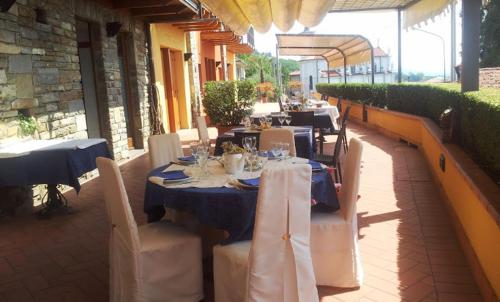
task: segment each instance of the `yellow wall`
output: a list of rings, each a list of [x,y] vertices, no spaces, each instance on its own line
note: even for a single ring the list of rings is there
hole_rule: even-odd
[[[232,80],[236,79],[236,57],[234,53],[228,50],[226,51],[227,55],[228,73],[228,80]]]
[[[186,53],[186,39],[184,31],[178,29],[168,24],[151,24],[152,50],[153,62],[154,64],[156,85],[159,93],[159,99],[162,109],[162,118],[167,132],[169,129],[168,116],[167,109],[168,111],[165,91],[165,87],[163,73],[163,68],[161,52],[161,48],[168,48],[179,51],[183,54]],[[182,56],[182,63],[183,67],[181,73],[183,79],[178,79],[180,84],[178,95],[179,95],[179,103],[180,125],[181,128],[189,128],[191,124],[191,114],[190,105],[191,103],[189,89],[189,75],[187,62],[184,61]]]
[[[500,229],[495,220],[488,212],[483,202],[484,197],[461,168],[459,164],[438,136],[436,127],[430,120],[406,114],[375,108],[368,108],[368,124],[379,127],[383,130],[407,140],[420,146],[434,174],[441,185],[472,247],[487,278],[495,290],[497,297],[500,297]],[[446,158],[446,167],[444,173],[439,166],[439,158],[442,153]],[[355,108],[353,119],[359,119],[359,113],[355,113],[360,108]],[[353,108],[362,106],[353,103]]]

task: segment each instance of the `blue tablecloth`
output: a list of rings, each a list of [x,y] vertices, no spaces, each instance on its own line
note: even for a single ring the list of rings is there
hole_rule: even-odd
[[[334,128],[330,115],[327,113],[319,113],[314,115],[314,119],[313,121],[315,130],[316,129],[325,129]]]
[[[295,144],[297,156],[299,157],[311,159],[314,157],[315,147],[313,133],[313,129],[305,127],[293,127],[294,131]],[[257,137],[257,145],[258,143],[258,139],[260,135],[260,131],[243,132],[244,128],[239,128],[235,131],[241,133],[241,135],[235,135],[233,130],[228,133],[226,133],[217,137],[215,146],[214,155],[221,155],[223,152],[221,146],[223,142],[230,141],[235,144],[242,146],[242,137],[245,135],[251,135]]]
[[[146,186],[144,202],[144,210],[148,217],[148,223],[160,220],[165,214],[165,207],[183,211],[191,211],[199,222],[228,232],[229,236],[222,244],[252,239],[258,190],[238,190],[234,188],[166,188],[146,181]],[[329,211],[335,211],[340,208],[333,182],[328,172],[323,171],[313,173],[311,187],[312,197],[318,204],[314,206]],[[161,176],[161,172],[167,166],[162,166],[150,172],[148,176]]]
[[[78,139],[76,140],[70,140],[54,145],[32,151],[28,154],[17,157],[5,158],[0,158],[0,186],[17,186],[41,184],[55,185],[60,184],[70,185],[79,193],[80,185],[78,178],[85,173],[94,170],[96,166],[95,158],[100,157],[112,158],[105,140],[99,139],[94,139],[88,140]]]

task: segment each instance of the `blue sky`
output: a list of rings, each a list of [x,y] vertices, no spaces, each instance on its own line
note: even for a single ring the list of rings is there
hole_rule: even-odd
[[[385,51],[390,53],[392,57],[393,71],[397,71],[397,11],[379,11],[374,12],[339,13],[328,14],[322,22],[310,30],[320,34],[360,34],[368,38],[374,46],[379,46]],[[409,29],[402,32],[402,64],[404,72],[423,72],[428,75],[443,75],[443,58],[442,43],[438,38],[416,30]],[[451,53],[450,44],[451,23],[449,13],[446,13],[420,26],[421,29],[435,33],[443,37],[445,42],[446,73],[448,78],[450,71],[450,57]],[[281,32],[273,26],[266,34],[256,33],[255,38],[256,49],[260,52],[270,52],[275,55],[276,40],[275,34]],[[462,60],[459,56],[461,36],[459,4],[457,6],[457,65]],[[288,33],[300,33],[305,28],[297,22]]]

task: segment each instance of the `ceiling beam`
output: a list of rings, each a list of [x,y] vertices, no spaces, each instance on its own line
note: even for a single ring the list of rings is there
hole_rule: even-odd
[[[119,8],[123,9],[132,8],[140,8],[151,7],[166,6],[173,3],[178,1],[170,0],[113,0],[113,4],[114,8]]]
[[[192,19],[195,15],[194,13],[185,13],[181,14],[178,14],[161,16],[149,16],[144,18],[144,21],[148,23],[172,23],[188,21]]]
[[[186,8],[184,5],[180,4],[172,4],[174,5],[155,7],[150,7],[132,8],[130,9],[130,13],[134,16],[147,16],[166,15],[175,14],[181,12]]]

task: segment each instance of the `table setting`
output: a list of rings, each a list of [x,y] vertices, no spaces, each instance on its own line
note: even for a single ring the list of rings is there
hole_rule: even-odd
[[[211,156],[201,148],[197,148],[195,153],[187,157],[179,158],[175,161],[151,171],[147,177],[144,204],[144,210],[148,217],[148,222],[159,221],[165,215],[165,207],[183,211],[189,211],[203,224],[227,231],[229,235],[221,244],[225,244],[237,241],[250,239],[252,235],[256,204],[260,181],[260,175],[264,169],[279,165],[310,164],[313,171],[311,182],[311,190],[312,194],[311,207],[321,207],[329,211],[335,211],[339,209],[339,205],[334,185],[330,175],[320,163],[304,158],[290,156],[287,144],[273,142],[271,150],[256,150],[256,138],[248,137],[244,142],[244,147],[237,146],[229,142],[224,145],[224,152],[222,156]],[[188,159],[194,158],[194,162],[186,163]]]

